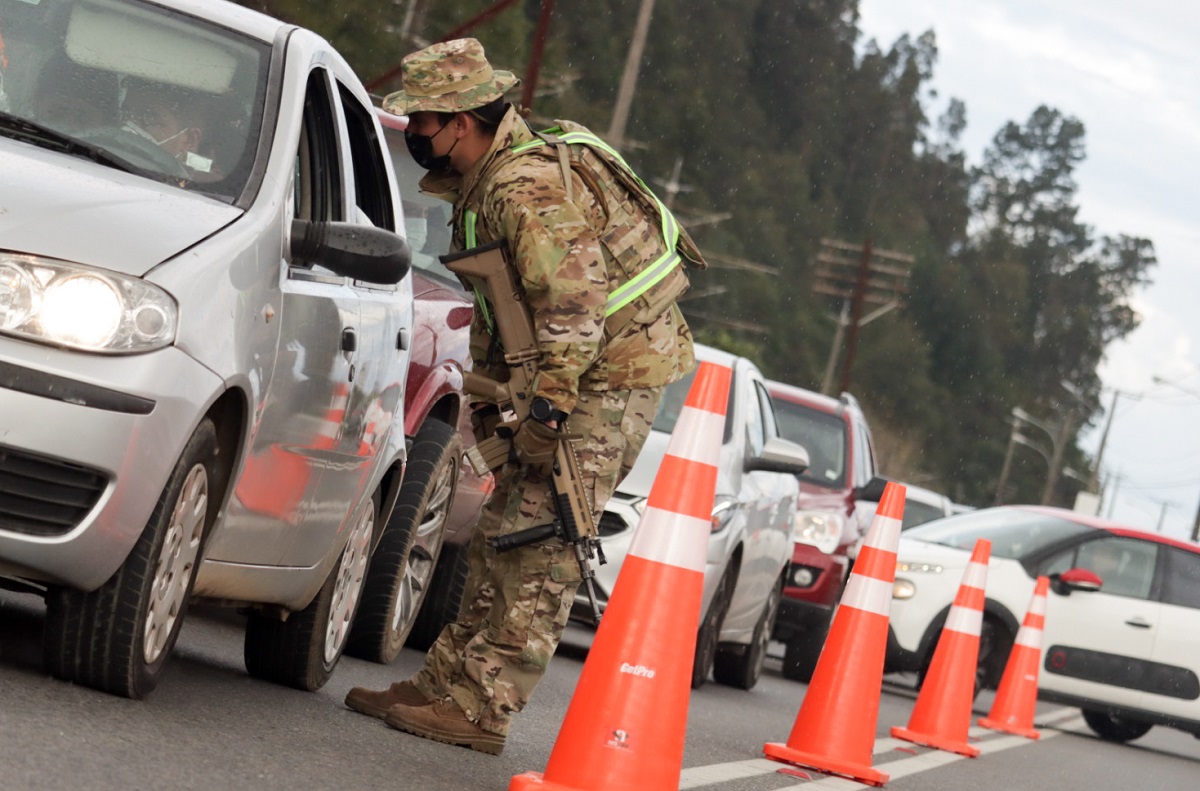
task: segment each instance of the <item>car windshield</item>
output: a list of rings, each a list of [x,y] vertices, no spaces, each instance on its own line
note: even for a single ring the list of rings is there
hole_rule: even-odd
[[[669,434],[673,432],[687,398],[695,374],[694,370],[681,379],[667,386],[654,421],[652,425],[653,430]],[[734,392],[735,392],[733,378],[731,378],[731,386],[728,403],[723,442],[728,442],[732,436]]]
[[[780,434],[785,438],[803,446],[808,452],[810,465],[801,478],[826,487],[844,487],[846,478],[846,424],[840,417],[776,397],[774,401]]]
[[[82,2],[0,0],[0,25],[5,63],[0,79],[0,134],[78,155],[169,184],[204,193],[232,204],[249,183],[262,118],[269,61],[269,46],[188,16],[131,0],[86,0]]]
[[[991,555],[998,557],[1020,560],[1071,537],[1090,532],[1095,529],[1056,516],[1017,509],[996,508],[982,510],[936,520],[904,532],[906,537],[971,551],[979,537],[991,541]]]

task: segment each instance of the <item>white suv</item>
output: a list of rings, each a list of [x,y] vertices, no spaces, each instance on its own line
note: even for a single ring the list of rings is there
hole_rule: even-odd
[[[1047,602],[1038,695],[1043,699],[1080,707],[1088,725],[1106,740],[1125,741],[1139,737],[1157,723],[1200,735],[1200,547],[1069,511],[1043,507],[997,507],[945,518],[902,532],[889,628],[888,670],[925,671],[977,538],[990,539],[991,546],[977,686],[997,684],[1019,625],[1028,609],[1037,576],[1049,576],[1052,582]]]
[[[720,456],[706,569],[692,686],[700,687],[711,673],[718,682],[745,689],[753,688],[761,674],[767,647],[778,611],[786,567],[791,555],[791,532],[799,491],[796,475],[808,466],[805,449],[779,436],[774,410],[761,374],[750,360],[697,344],[697,359],[731,367],[733,374]],[[615,582],[694,376],[690,375],[667,387],[652,429],[633,469],[611,498],[599,526],[606,563],[595,568],[599,602],[602,609]],[[590,604],[582,587],[573,613],[582,621],[590,617]]]

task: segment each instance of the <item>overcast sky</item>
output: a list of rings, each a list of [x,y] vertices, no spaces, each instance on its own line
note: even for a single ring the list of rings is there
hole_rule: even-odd
[[[1025,122],[1040,103],[1081,119],[1086,128],[1087,159],[1077,172],[1081,218],[1102,234],[1145,236],[1154,242],[1158,259],[1151,286],[1137,294],[1133,303],[1144,320],[1128,340],[1110,348],[1101,372],[1106,409],[1118,390],[1117,406],[1102,461],[1102,475],[1108,479],[1108,493],[1100,514],[1180,538],[1188,536],[1200,505],[1200,179],[1200,53],[1195,41],[1200,27],[1200,3],[1183,0],[1059,0],[1049,3],[1026,0],[860,0],[861,29],[886,49],[904,32],[915,36],[931,28],[936,32],[939,55],[933,84],[939,96],[926,104],[931,119],[936,119],[951,96],[966,103],[968,125],[962,141],[972,165],[1005,121]],[[1094,455],[1099,446],[1105,415],[1080,443]],[[1176,384],[1154,384],[1154,376]]]

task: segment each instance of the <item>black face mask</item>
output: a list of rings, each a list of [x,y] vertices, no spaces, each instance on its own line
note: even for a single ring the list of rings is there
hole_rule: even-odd
[[[405,142],[411,156],[417,165],[426,170],[439,173],[451,170],[450,155],[457,143],[457,139],[446,154],[439,156],[433,156],[433,138],[442,132],[453,118],[446,121],[433,135],[419,135],[407,130],[405,132]]]

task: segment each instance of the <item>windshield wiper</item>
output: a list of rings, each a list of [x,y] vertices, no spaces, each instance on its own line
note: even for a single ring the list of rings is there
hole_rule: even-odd
[[[51,128],[18,116],[0,111],[0,134],[45,148],[80,157],[129,173],[140,174],[142,171],[104,149],[87,143]]]

